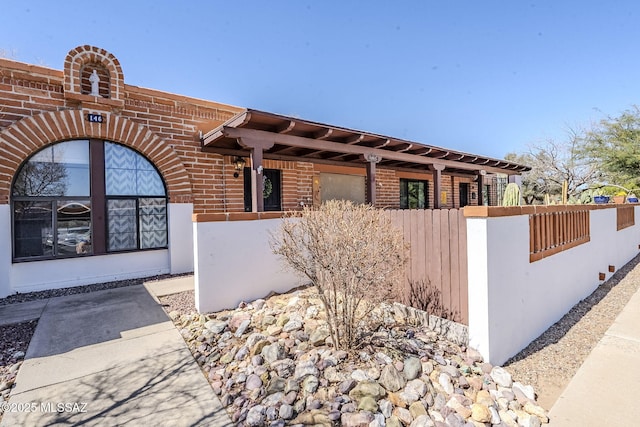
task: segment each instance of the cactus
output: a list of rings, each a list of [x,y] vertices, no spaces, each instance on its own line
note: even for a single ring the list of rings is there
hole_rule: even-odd
[[[505,189],[504,195],[503,197],[502,206],[520,206],[520,190],[519,186],[515,183],[509,183]]]

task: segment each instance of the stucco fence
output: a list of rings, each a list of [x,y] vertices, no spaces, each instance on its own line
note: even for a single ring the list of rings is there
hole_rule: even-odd
[[[563,209],[559,207],[494,208],[490,207],[465,208],[467,232],[469,315],[469,344],[480,351],[490,363],[501,364],[526,346],[589,294],[617,270],[638,254],[640,239],[640,225],[628,223],[619,231],[620,208],[612,205],[602,209],[597,206],[579,207],[586,213],[586,236],[577,243],[555,247],[552,243],[545,256],[532,257],[532,217],[537,214],[555,215]],[[194,248],[194,268],[196,307],[200,312],[211,312],[235,307],[240,302],[264,297],[272,292],[285,292],[306,282],[284,268],[279,258],[272,254],[269,245],[270,234],[281,222],[280,213],[229,213],[225,214],[197,214],[193,216]],[[636,216],[639,206],[625,206],[626,215]],[[576,224],[567,221],[566,226],[576,228]]]

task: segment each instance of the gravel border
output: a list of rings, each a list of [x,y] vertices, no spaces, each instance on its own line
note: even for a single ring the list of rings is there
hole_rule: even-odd
[[[597,288],[593,293],[577,304],[561,319],[519,353],[507,361],[503,366],[514,378],[524,383],[533,385],[538,394],[538,403],[546,409],[550,409],[573,377],[586,358],[601,339],[631,298],[640,289],[640,255],[638,255]]]
[[[157,281],[173,278],[193,275],[193,273],[185,273],[181,274],[167,274],[151,276],[142,278],[114,281],[102,283],[55,289],[25,293],[16,293],[0,299],[0,306],[51,298],[55,297],[72,295],[92,292],[136,285],[140,285],[146,282]]]

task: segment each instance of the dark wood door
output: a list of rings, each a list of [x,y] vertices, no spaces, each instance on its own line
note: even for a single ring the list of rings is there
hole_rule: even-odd
[[[459,195],[460,205],[459,207],[461,208],[468,205],[469,203],[469,184],[467,183],[460,183],[459,186]]]
[[[264,198],[264,211],[282,211],[281,196],[281,171],[277,169],[263,169],[264,190],[263,194]],[[251,168],[247,167],[244,170],[244,207],[246,212],[252,212],[251,173]]]

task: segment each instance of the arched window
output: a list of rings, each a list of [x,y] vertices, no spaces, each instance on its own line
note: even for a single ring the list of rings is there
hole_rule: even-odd
[[[24,163],[15,177],[12,190],[13,234],[13,258],[17,261],[39,259],[64,258],[125,251],[167,248],[167,202],[165,186],[159,173],[147,159],[130,148],[112,142],[96,140],[73,140],[50,145],[33,155]]]

